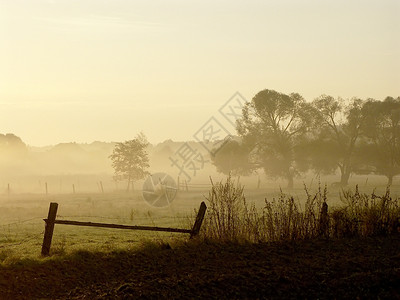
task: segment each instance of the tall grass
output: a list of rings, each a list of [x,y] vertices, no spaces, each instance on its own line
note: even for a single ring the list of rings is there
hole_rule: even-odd
[[[390,194],[389,186],[384,194],[380,196],[374,192],[370,195],[360,192],[357,185],[355,191],[348,190],[341,193],[341,199],[344,206],[334,209],[330,215],[332,223],[331,230],[331,235],[335,237],[348,236],[371,236],[392,234],[398,231],[399,227],[400,213],[399,198],[393,198]]]
[[[350,190],[341,192],[341,199],[343,204],[339,207],[332,207],[328,209],[327,187],[321,188],[321,185],[316,192],[311,193],[305,185],[305,199],[303,207],[293,196],[281,192],[279,196],[271,200],[265,199],[265,206],[261,209],[257,209],[254,204],[247,204],[243,186],[229,175],[226,180],[216,183],[211,180],[212,186],[206,198],[208,206],[203,233],[205,237],[224,241],[229,240],[258,242],[269,241],[302,240],[318,237],[333,238],[352,236],[365,236],[391,234],[398,231],[400,216],[399,198],[391,198],[389,188],[383,196],[360,193],[357,186],[354,192]]]
[[[207,234],[208,236],[222,240],[234,240],[239,238],[245,231],[243,227],[243,218],[244,210],[247,206],[244,195],[244,187],[240,185],[238,181],[236,182],[229,176],[225,182],[214,183],[211,178],[212,187],[206,199],[208,200],[208,211],[206,221]]]
[[[304,210],[299,203],[295,201],[294,197],[281,192],[278,199],[273,198],[272,201],[265,199],[265,207],[263,208],[261,217],[263,221],[261,224],[266,234],[263,240],[273,241],[305,239],[314,237],[323,234],[322,230],[323,226],[322,221],[323,219],[322,208],[327,199],[327,189],[321,190],[321,188],[314,194],[310,194],[305,186],[306,201],[305,200]]]

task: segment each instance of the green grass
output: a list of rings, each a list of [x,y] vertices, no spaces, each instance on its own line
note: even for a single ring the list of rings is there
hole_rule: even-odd
[[[193,221],[192,217],[194,210],[201,203],[201,197],[197,197],[195,201],[189,202],[184,199],[177,198],[171,207],[161,209],[148,206],[141,197],[140,192],[130,194],[122,193],[109,194],[67,195],[52,195],[47,197],[38,195],[15,195],[11,198],[5,197],[0,200],[0,263],[6,263],[13,262],[18,259],[36,259],[40,257],[40,253],[44,230],[44,219],[47,215],[50,202],[57,202],[59,206],[57,219],[133,225],[142,225],[185,228],[191,228]],[[130,249],[141,245],[149,240],[154,241],[182,239],[187,238],[188,234],[178,234],[99,228],[82,227],[63,225],[56,225],[53,238],[51,254],[67,253],[81,249],[96,251],[111,251],[115,249]]]
[[[203,200],[210,198],[208,189],[198,189],[191,191],[180,192],[172,205],[166,208],[155,208],[147,205],[139,191],[132,193],[52,194],[48,195],[28,194],[0,195],[0,263],[8,264],[27,259],[39,259],[44,229],[44,220],[47,216],[50,201],[59,203],[58,218],[72,220],[133,225],[143,225],[185,228],[191,228],[194,221],[195,211]],[[349,220],[354,217],[368,219],[370,225],[376,220],[387,223],[386,219],[379,219],[379,198],[368,198],[369,210],[362,210],[359,201],[344,209],[345,205],[340,198],[341,189],[328,187],[327,191],[319,190],[316,182],[308,183],[307,194],[302,186],[290,191],[277,187],[256,189],[248,188],[252,183],[241,179],[246,184],[238,186],[234,194],[239,199],[238,206],[229,211],[229,205],[224,208],[224,204],[217,201],[214,206],[207,202],[206,224],[201,232],[205,238],[238,239],[256,242],[286,239],[307,238],[318,235],[320,206],[325,198],[329,206],[331,236],[367,235],[377,231],[371,227],[349,226],[344,220]],[[150,241],[158,243],[188,240],[188,235],[112,229],[56,225],[53,240],[51,254],[60,256],[77,250],[100,251],[113,251],[117,249],[134,249]],[[210,226],[210,219],[215,211],[230,216],[223,227]],[[370,178],[367,185],[361,183],[366,180],[361,178],[357,195],[370,195],[374,189],[375,181]],[[389,217],[393,227],[397,212],[392,205],[397,198],[393,196],[389,211],[393,214]],[[378,179],[375,195],[385,195],[385,187]],[[391,195],[399,195],[399,187],[391,187]],[[349,227],[351,229],[333,231],[338,222],[341,228]],[[365,197],[358,196],[366,206]],[[215,231],[220,231],[220,235],[214,235]]]

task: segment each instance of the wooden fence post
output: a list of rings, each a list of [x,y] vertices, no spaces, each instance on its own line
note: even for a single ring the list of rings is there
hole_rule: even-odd
[[[101,193],[104,194],[104,190],[102,181],[100,181],[100,183]]]
[[[46,195],[48,195],[48,185],[46,181],[45,183],[45,187]]]
[[[326,202],[323,202],[322,207],[320,212],[319,227],[319,234],[327,238],[329,237],[329,223],[328,206]]]
[[[50,248],[52,240],[52,238],[54,230],[54,226],[57,213],[58,205],[58,203],[50,203],[50,205],[47,219],[45,219],[46,224],[45,225],[45,231],[44,236],[41,253],[42,256],[48,256],[50,252]]]
[[[207,207],[205,203],[206,202],[201,202],[201,203],[196,219],[193,227],[191,233],[190,238],[192,238],[195,236],[197,236],[200,230],[205,214]]]

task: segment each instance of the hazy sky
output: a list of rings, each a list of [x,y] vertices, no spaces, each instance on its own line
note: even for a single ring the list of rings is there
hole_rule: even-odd
[[[400,0],[330,1],[326,0],[302,1],[207,1],[61,0],[45,1],[0,0],[0,133],[15,133],[28,144],[36,146],[64,142],[121,141],[133,138],[139,131],[143,131],[151,142],[159,142],[169,138],[176,140],[188,140],[237,90],[249,100],[259,91],[266,88],[288,93],[297,91],[309,101],[323,93],[335,96],[383,99],[387,95],[400,96]]]

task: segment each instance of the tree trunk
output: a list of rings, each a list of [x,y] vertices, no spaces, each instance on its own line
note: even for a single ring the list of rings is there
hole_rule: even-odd
[[[293,189],[294,185],[294,179],[292,175],[289,175],[287,179],[288,179],[288,189]]]
[[[291,170],[289,170],[287,176],[288,185],[288,189],[293,189],[294,185],[294,172]]]
[[[393,175],[391,174],[387,176],[388,178],[388,184],[386,185],[391,186],[393,182]]]
[[[131,180],[131,178],[129,175],[128,179],[127,190],[128,193],[130,189]]]
[[[345,171],[341,173],[341,180],[340,182],[341,186],[346,186],[348,185],[348,181],[350,177],[350,172],[347,170],[345,170]]]
[[[341,175],[340,185],[343,187],[348,185],[348,182],[350,177],[351,171],[351,167],[350,169],[349,163],[347,159],[345,159],[342,164],[342,165],[338,166],[340,167]]]

